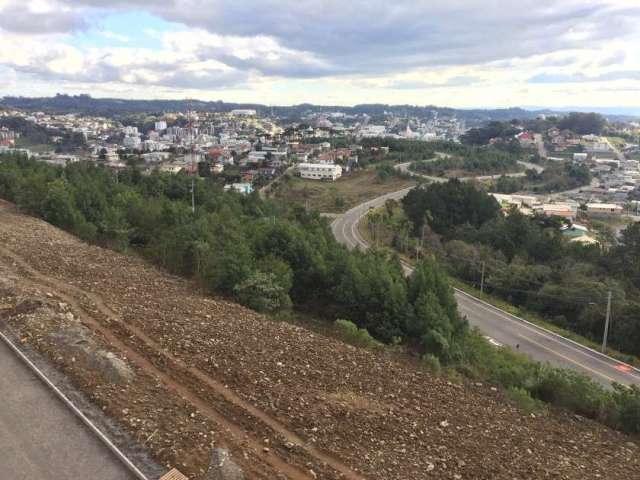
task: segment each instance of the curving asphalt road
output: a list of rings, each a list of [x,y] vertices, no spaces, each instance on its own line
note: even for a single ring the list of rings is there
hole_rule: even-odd
[[[640,370],[618,361],[610,357],[546,330],[508,313],[457,289],[455,293],[460,313],[466,316],[470,324],[479,328],[482,333],[488,337],[493,344],[513,348],[519,343],[519,350],[533,359],[551,364],[555,366],[572,369],[585,374],[606,386],[610,386],[612,382],[640,385]],[[334,220],[331,225],[335,238],[349,248],[357,248],[368,249],[368,244],[359,233],[357,226],[361,218],[366,215],[369,209],[381,206],[388,199],[400,200],[410,191],[412,187],[378,197],[353,208]],[[407,273],[411,272],[410,265],[403,265]]]
[[[415,177],[420,177],[436,183],[446,183],[450,178],[442,177],[436,177],[414,172],[408,168],[412,162],[403,162],[405,163],[400,163],[394,166],[394,168],[404,173],[407,173]],[[462,181],[477,180],[487,180],[496,179],[503,176],[510,177],[522,177],[526,175],[526,172],[518,172],[516,173],[511,173],[479,176],[463,177],[458,177],[458,179]],[[535,170],[539,173],[545,169],[542,166],[522,161],[517,161],[527,169],[531,169]],[[436,159],[431,160],[435,161]]]

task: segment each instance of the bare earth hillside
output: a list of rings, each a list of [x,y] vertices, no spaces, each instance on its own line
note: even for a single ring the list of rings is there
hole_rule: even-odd
[[[166,465],[176,466],[191,478],[203,478],[213,446],[225,446],[250,478],[412,480],[432,478],[461,479],[640,479],[640,454],[635,439],[576,416],[555,412],[540,416],[526,415],[507,402],[500,391],[487,385],[453,383],[382,354],[358,349],[286,323],[276,323],[234,303],[200,294],[191,282],[165,274],[134,256],[126,256],[88,245],[42,221],[20,214],[7,203],[0,205],[0,323],[5,320],[24,342],[44,353],[81,390]]]

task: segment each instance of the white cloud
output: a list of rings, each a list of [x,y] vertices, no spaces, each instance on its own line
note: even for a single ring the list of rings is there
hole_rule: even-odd
[[[99,35],[107,39],[115,40],[116,41],[123,43],[127,43],[131,40],[128,36],[109,31],[100,31]]]
[[[176,96],[198,90],[203,97],[231,93],[247,100],[287,103],[298,101],[355,103],[385,101],[423,103],[544,104],[569,93],[568,85],[580,83],[571,95],[586,101],[614,101],[619,90],[602,88],[606,82],[616,83],[616,88],[632,88],[640,67],[640,55],[631,46],[640,42],[640,6],[636,0],[520,0],[516,8],[511,0],[434,0],[428,1],[402,0],[242,0],[113,0],[107,3],[100,0],[0,0],[0,67],[19,79],[65,89],[87,86],[92,93],[122,91],[148,96],[150,92]],[[179,24],[169,32],[141,25],[141,32],[116,32],[99,27],[99,19],[115,12],[119,14],[141,10]],[[101,36],[112,46],[101,48],[75,44],[75,33],[89,31]],[[156,41],[154,48],[139,44],[141,33]]]

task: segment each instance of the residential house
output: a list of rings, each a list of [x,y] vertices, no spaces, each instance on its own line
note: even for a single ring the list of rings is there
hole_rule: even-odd
[[[521,146],[526,147],[531,146],[535,144],[535,140],[534,135],[530,133],[525,131],[518,134],[516,137]]]
[[[227,191],[234,191],[241,194],[246,195],[250,195],[253,191],[253,187],[251,183],[234,183],[229,185],[225,185],[224,190]]]
[[[306,179],[327,180],[334,181],[342,176],[342,168],[340,165],[315,163],[302,163],[298,165],[298,171],[301,177]]]
[[[615,204],[599,203],[590,203],[586,205],[588,215],[594,216],[614,216],[621,215],[623,211],[623,207],[619,205]]]
[[[566,203],[555,203],[551,204],[543,204],[539,206],[534,207],[534,211],[542,214],[546,216],[553,216],[562,217],[572,221],[576,218],[577,214],[577,205]]]

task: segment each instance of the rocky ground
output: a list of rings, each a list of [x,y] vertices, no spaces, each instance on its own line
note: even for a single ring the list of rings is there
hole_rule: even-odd
[[[409,480],[431,478],[466,479],[527,479],[640,478],[640,460],[637,440],[576,416],[553,411],[543,415],[527,415],[506,401],[500,391],[488,385],[453,382],[411,366],[386,354],[358,349],[294,325],[274,322],[234,303],[200,293],[191,282],[162,273],[135,256],[126,256],[85,244],[42,221],[18,214],[9,204],[0,204],[0,323],[5,320],[24,342],[47,355],[75,384],[167,466],[176,466],[192,478],[204,478],[214,447],[225,447],[249,478]]]

